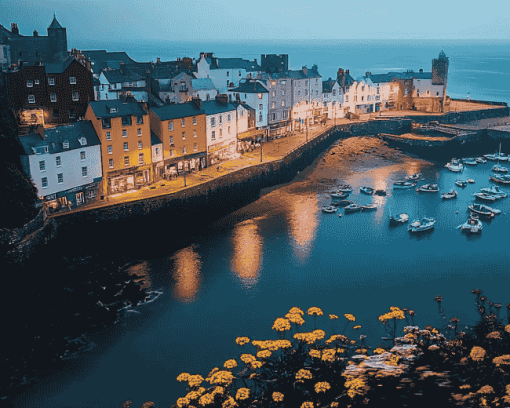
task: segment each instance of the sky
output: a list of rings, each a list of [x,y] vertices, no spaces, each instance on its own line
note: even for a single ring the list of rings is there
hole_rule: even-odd
[[[69,43],[78,38],[92,39],[107,38],[114,41],[133,40],[231,40],[240,39],[244,40],[347,39],[510,39],[510,27],[507,16],[510,11],[510,0],[486,0],[481,3],[467,0],[430,0],[424,1],[402,0],[367,0],[363,2],[335,0],[310,1],[306,0],[261,0],[255,1],[237,0],[22,0],[1,0],[0,23],[9,29],[12,22],[17,22],[21,35],[31,35],[35,28],[42,35],[46,35],[46,30],[55,12],[59,21],[67,30]]]

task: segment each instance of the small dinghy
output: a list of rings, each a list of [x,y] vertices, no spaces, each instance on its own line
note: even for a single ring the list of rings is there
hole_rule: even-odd
[[[486,201],[494,202],[495,201],[499,198],[498,197],[491,195],[487,193],[481,192],[476,192],[478,193],[474,193],[471,195],[479,199]]]
[[[396,181],[398,182],[393,183],[393,189],[409,189],[415,187],[416,183],[414,183],[410,181],[402,180]]]
[[[380,196],[385,196],[387,195],[385,190],[375,190],[374,194]]]
[[[474,160],[478,163],[480,164],[484,164],[488,161],[486,160],[485,159],[481,157],[478,157]]]
[[[490,187],[480,188],[481,192],[489,194],[499,198],[506,198],[507,196],[507,194],[500,190],[498,186],[494,186]]]
[[[468,207],[469,210],[475,213],[487,216],[492,217],[501,213],[501,210],[492,208],[486,205],[473,203],[475,204],[473,204],[469,206]]]
[[[367,205],[361,205],[362,211],[370,211],[378,209],[376,204],[369,204]]]
[[[455,184],[460,187],[466,187],[468,185],[467,181],[463,180],[459,180],[455,181]]]
[[[376,190],[370,187],[360,187],[360,191],[365,194],[371,195],[374,194],[375,191]]]
[[[508,171],[508,169],[506,167],[498,165],[494,165],[492,168],[492,171],[500,173],[507,173]]]
[[[407,176],[403,179],[406,181],[418,181],[422,177],[422,173],[414,173],[413,175]]]
[[[466,181],[469,183],[474,183],[475,182],[474,179],[467,179]]]
[[[390,225],[399,225],[397,224],[408,222],[409,218],[408,214],[402,213],[395,216],[394,217],[391,213],[390,215],[389,218]]]
[[[348,213],[360,211],[362,210],[362,207],[358,205],[353,203],[353,204],[346,205],[344,209],[346,213]]]
[[[457,160],[453,159],[453,160],[445,165],[446,168],[453,172],[460,172],[463,170],[463,166],[461,162]]]
[[[338,192],[349,193],[350,193],[354,190],[349,185],[343,184],[345,185],[340,185],[337,189]]]
[[[485,159],[489,160],[490,161],[498,161],[498,157],[499,157],[497,153],[495,154],[488,154],[484,155]]]
[[[503,175],[498,174],[494,175],[491,175],[490,178],[492,181],[503,184],[510,184],[510,175]]]
[[[426,231],[433,229],[436,221],[435,219],[431,218],[424,217],[421,221],[417,220],[408,225],[408,231],[414,233]]]
[[[338,211],[338,208],[337,208],[333,206],[329,205],[330,206],[324,206],[322,207],[322,211],[326,213],[333,213]]]
[[[451,190],[445,193],[442,193],[441,196],[443,199],[447,199],[456,198],[458,193],[457,192],[456,190],[452,189]]]
[[[464,160],[463,158],[463,163],[468,165],[472,165],[473,166],[478,164],[478,162],[473,158],[465,158]]]
[[[343,199],[348,197],[349,195],[348,193],[338,192],[333,192],[329,194],[332,196],[330,197],[337,199]]]
[[[480,233],[482,229],[482,223],[478,218],[470,217],[466,222],[458,227],[456,228],[461,228],[463,232],[474,233]]]
[[[331,205],[333,205],[337,207],[344,207],[350,204],[353,204],[353,201],[347,200],[342,200],[340,201],[336,201],[331,203]]]
[[[439,192],[439,188],[438,188],[437,184],[425,184],[416,189],[417,192]]]

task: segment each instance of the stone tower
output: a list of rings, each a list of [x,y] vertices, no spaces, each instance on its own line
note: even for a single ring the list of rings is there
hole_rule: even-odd
[[[47,30],[48,36],[52,41],[51,45],[53,54],[57,55],[59,59],[65,59],[68,53],[67,46],[67,37],[66,28],[63,28],[57,20],[55,14],[53,20]]]
[[[438,59],[433,59],[432,64],[432,85],[443,85],[443,99],[441,105],[441,111],[444,112],[446,101],[447,80],[448,72],[449,61],[443,50],[439,55]]]

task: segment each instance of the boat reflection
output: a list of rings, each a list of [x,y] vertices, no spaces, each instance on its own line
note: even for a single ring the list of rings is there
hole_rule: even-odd
[[[173,255],[171,259],[174,263],[173,272],[174,285],[173,286],[173,297],[179,301],[186,302],[186,303],[194,301],[196,294],[200,288],[201,276],[201,261],[199,256],[195,249],[194,244],[188,247],[180,250]]]
[[[292,238],[292,243],[295,256],[301,260],[305,260],[308,256],[315,240],[318,221],[318,217],[321,214],[319,210],[318,199],[316,195],[301,195],[299,196],[289,195],[285,203],[288,210],[286,214],[289,227],[289,233]]]
[[[261,268],[262,250],[262,246],[263,242],[260,234],[258,225],[260,218],[245,220],[235,226],[232,237],[233,251],[231,262],[231,268],[239,277],[243,285],[250,287],[257,284]]]

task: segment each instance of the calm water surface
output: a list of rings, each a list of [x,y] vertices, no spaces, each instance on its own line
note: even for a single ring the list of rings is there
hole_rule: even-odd
[[[510,200],[504,199],[493,204],[503,212],[490,222],[484,221],[481,236],[467,236],[455,228],[467,219],[467,205],[473,201],[472,193],[493,183],[489,181],[491,162],[466,169],[460,176],[445,169],[443,165],[409,156],[374,138],[353,137],[336,143],[291,183],[268,191],[258,200],[206,228],[193,244],[163,258],[144,260],[130,267],[128,273],[146,276],[146,287],[164,292],[157,300],[126,313],[120,323],[91,337],[96,345],[93,349],[67,361],[63,370],[46,374],[44,380],[34,384],[12,403],[25,407],[79,407],[86,406],[117,407],[128,398],[137,406],[150,399],[160,407],[170,407],[186,389],[174,379],[182,372],[205,374],[229,358],[238,358],[241,352],[234,340],[242,335],[255,339],[277,338],[271,330],[272,322],[293,307],[321,307],[325,314],[354,313],[363,329],[355,333],[349,326],[344,333],[354,338],[364,332],[372,346],[378,345],[385,334],[376,317],[391,306],[408,307],[417,311],[416,323],[441,325],[434,296],[440,293],[449,318],[455,314],[467,321],[476,317],[470,290],[480,286],[492,301],[508,303],[508,238]],[[377,211],[342,215],[321,213],[320,206],[330,203],[329,192],[340,183],[350,183],[354,189],[350,199],[357,203],[378,203]],[[442,200],[439,193],[418,193],[412,190],[391,191],[392,182],[414,172],[422,172],[426,182],[438,183],[442,192],[454,187],[459,191],[458,199]],[[409,213],[411,219],[426,216],[437,218],[435,231],[420,235],[410,235],[405,224],[391,229],[387,223],[390,210]],[[345,330],[342,318],[333,325],[327,317],[320,317],[317,325],[328,332]],[[388,191],[385,197],[360,195],[359,186],[368,186]],[[457,178],[473,178],[476,182],[462,189],[453,185]],[[309,318],[303,330],[313,329],[313,322]]]

